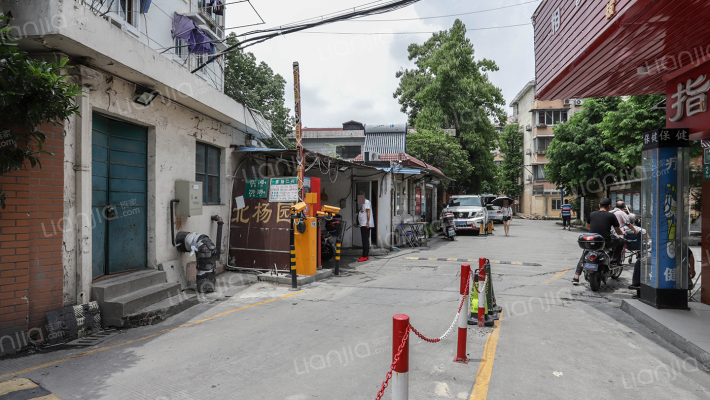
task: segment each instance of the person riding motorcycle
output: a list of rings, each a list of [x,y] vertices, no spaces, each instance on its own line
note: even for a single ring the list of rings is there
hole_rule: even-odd
[[[623,200],[618,200],[616,203],[616,207],[610,212],[616,216],[616,217],[619,222],[620,226],[624,233],[628,230],[635,234],[638,234],[638,230],[633,225],[629,216],[629,212],[627,207]],[[612,258],[620,262],[622,261],[621,256],[624,246],[623,235],[619,235],[612,231],[612,236],[621,239],[614,248],[613,254]]]
[[[623,246],[624,240],[622,239],[624,232],[620,227],[620,223],[616,216],[609,211],[611,207],[611,199],[607,198],[602,198],[599,203],[599,210],[590,214],[590,222],[585,225],[591,233],[595,233],[603,236],[606,242],[611,244],[614,251],[612,258],[612,262],[618,262],[621,248],[619,248],[619,253],[617,253],[618,246]],[[581,257],[572,281],[575,285],[579,283],[579,278],[583,270],[583,260]],[[611,237],[612,228],[619,237]]]

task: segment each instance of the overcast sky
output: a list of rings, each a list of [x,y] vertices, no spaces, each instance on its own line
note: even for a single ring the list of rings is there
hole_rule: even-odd
[[[495,61],[500,69],[488,76],[492,83],[501,89],[506,101],[505,109],[510,114],[509,104],[512,99],[534,75],[533,29],[530,18],[540,1],[520,0],[421,0],[415,5],[389,13],[365,18],[364,20],[414,18],[413,20],[386,22],[340,22],[315,28],[310,31],[327,33],[297,33],[273,39],[248,48],[260,61],[264,61],[276,72],[286,78],[286,106],[293,110],[293,85],[292,62],[299,61],[301,74],[302,113],[303,127],[340,127],[341,123],[353,119],[367,124],[400,123],[406,122],[406,118],[393,94],[400,81],[394,76],[398,70],[414,66],[407,58],[407,46],[411,43],[424,43],[432,34],[340,35],[333,32],[430,32],[450,29],[456,17],[421,19],[427,17],[473,12],[512,5],[518,6],[493,11],[459,16],[468,29],[524,24],[518,27],[471,31],[467,35],[473,44],[476,59],[486,58]],[[369,0],[251,0],[254,6],[267,24],[260,26],[229,30],[238,34],[254,29],[272,27],[326,14],[367,3]],[[246,3],[227,6],[226,28],[257,22],[258,18]]]

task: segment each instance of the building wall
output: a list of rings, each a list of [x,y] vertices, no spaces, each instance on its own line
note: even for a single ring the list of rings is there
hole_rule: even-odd
[[[148,253],[147,268],[172,265],[181,269],[180,273],[184,276],[186,264],[193,260],[188,254],[180,253],[172,246],[170,228],[170,200],[175,198],[175,180],[195,181],[195,149],[197,141],[221,148],[220,181],[220,205],[205,205],[201,216],[176,218],[175,230],[196,231],[216,239],[217,224],[210,220],[210,216],[217,214],[226,220],[231,216],[231,178],[236,164],[230,145],[245,145],[246,134],[232,127],[160,96],[147,107],[132,102],[134,85],[117,77],[82,67],[82,76],[92,76],[81,81],[86,93],[80,100],[82,116],[73,118],[67,125],[65,172],[67,184],[65,188],[66,218],[65,235],[67,244],[64,251],[66,297],[78,303],[90,301],[92,239],[91,226],[91,203],[91,142],[92,114],[96,112],[112,118],[147,127],[148,133]],[[227,229],[223,234],[221,265],[226,263],[229,234]],[[179,276],[168,274],[170,281],[179,282]]]
[[[27,343],[18,336],[12,337],[16,331],[20,336],[32,328],[40,328],[46,324],[45,312],[62,308],[66,302],[63,297],[62,230],[64,177],[63,173],[64,153],[63,126],[43,125],[39,130],[45,134],[47,139],[43,149],[54,154],[41,156],[42,166],[4,175],[0,179],[0,191],[7,193],[7,207],[0,211],[0,347],[0,355],[24,347]],[[40,335],[40,329],[32,329],[33,336]],[[59,234],[53,235],[56,230]]]

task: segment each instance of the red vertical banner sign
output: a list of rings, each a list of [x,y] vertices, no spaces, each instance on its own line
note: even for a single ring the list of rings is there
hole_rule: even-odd
[[[415,211],[417,215],[420,215],[421,213],[421,190],[420,188],[416,188],[415,192],[415,196],[416,208],[415,206],[416,211]]]

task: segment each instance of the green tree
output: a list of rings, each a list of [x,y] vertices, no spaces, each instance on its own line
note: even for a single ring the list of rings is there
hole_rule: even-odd
[[[605,145],[617,150],[610,155],[622,168],[632,168],[641,164],[641,151],[644,133],[656,129],[664,128],[666,124],[665,110],[652,110],[651,108],[664,99],[666,95],[644,95],[642,96],[632,96],[618,104],[618,109],[607,112],[599,126],[603,133]]]
[[[473,45],[466,37],[466,26],[458,18],[450,30],[436,33],[423,44],[409,44],[408,49],[408,58],[415,61],[416,68],[397,71],[396,77],[400,79],[399,86],[393,95],[399,101],[402,111],[407,114],[409,123],[418,127],[419,115],[424,113],[428,127],[456,129],[456,138],[467,153],[473,170],[457,182],[458,190],[474,192],[494,192],[497,186],[496,175],[497,169],[491,151],[495,149],[497,133],[491,120],[505,123],[506,115],[502,107],[505,103],[501,91],[489,81],[487,72],[499,70],[495,62],[485,59],[475,61]]]
[[[416,132],[408,134],[407,139],[407,149],[408,153],[421,160],[440,169],[445,175],[453,179],[457,180],[468,177],[471,173],[473,169],[468,158],[468,154],[457,139],[449,134],[438,128],[436,123],[431,118],[427,118],[426,111],[417,117]]]
[[[286,136],[293,131],[294,120],[290,115],[290,109],[285,106],[285,92],[286,80],[279,74],[274,74],[273,70],[264,62],[257,63],[256,57],[250,52],[246,52],[240,49],[226,55],[225,76],[225,94],[242,103],[246,106],[262,113],[265,118],[271,122],[273,132],[279,139],[269,139],[263,140],[268,146],[279,147],[283,144],[287,147],[294,147]],[[234,34],[230,34],[226,42],[228,46],[236,45],[238,41]]]
[[[68,58],[47,62],[43,60],[29,58],[27,53],[19,49],[17,42],[10,32],[11,28],[7,24],[9,18],[0,13],[0,69],[0,136],[0,175],[30,167],[41,166],[40,155],[53,155],[41,149],[47,137],[37,129],[43,124],[63,125],[64,121],[71,116],[79,113],[75,100],[76,96],[82,95],[78,85],[66,81],[67,75],[62,75],[62,70],[70,68],[67,64]],[[6,194],[0,190],[0,207],[5,208]]]
[[[516,124],[511,124],[506,126],[499,139],[499,145],[504,158],[499,173],[499,187],[502,192],[511,197],[518,197],[522,194],[523,186],[521,180],[524,163],[523,142],[524,133],[521,127]]]
[[[612,182],[620,165],[614,154],[617,150],[604,142],[605,137],[600,125],[607,113],[618,109],[621,99],[617,97],[602,98],[585,100],[583,111],[573,115],[566,123],[556,125],[553,129],[555,136],[549,146],[546,154],[549,161],[545,168],[547,178],[569,193],[584,195],[602,192],[607,184]]]

